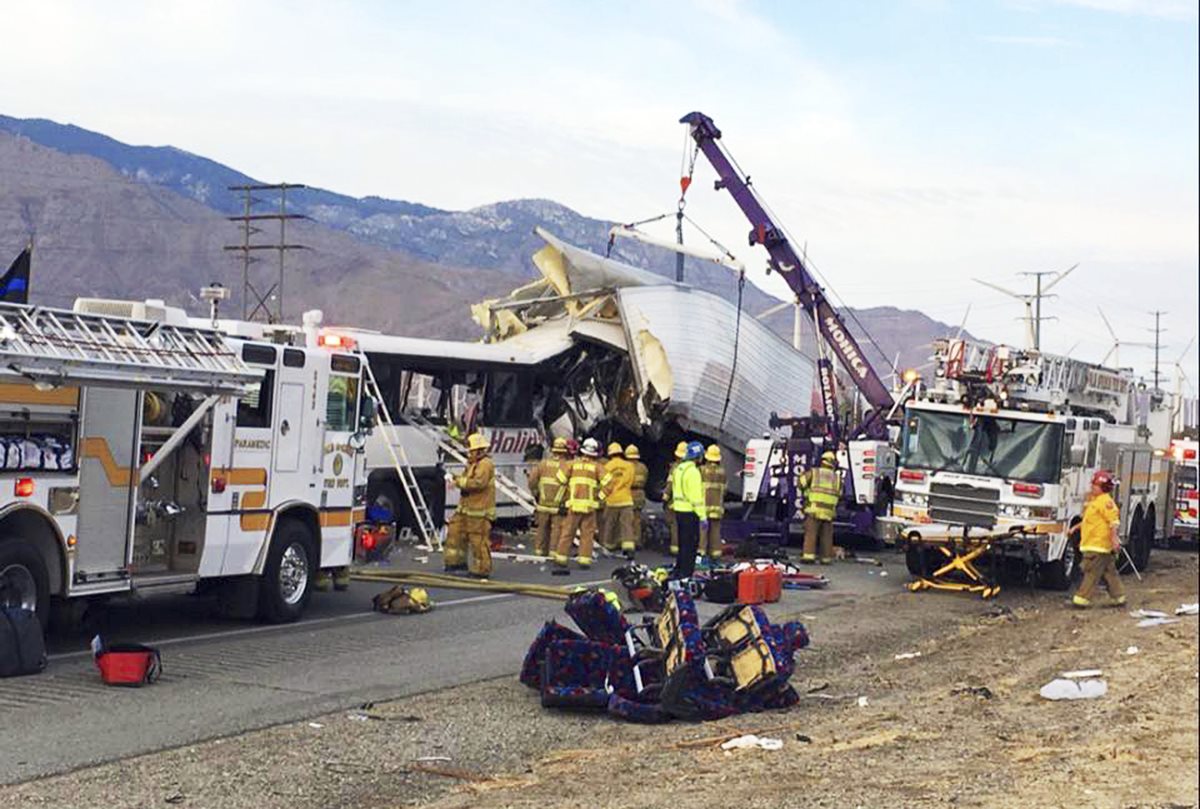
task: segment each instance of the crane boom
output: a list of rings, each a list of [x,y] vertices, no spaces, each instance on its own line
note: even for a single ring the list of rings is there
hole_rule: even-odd
[[[894,403],[888,388],[866,359],[859,345],[779,226],[773,221],[751,186],[749,176],[743,177],[719,142],[722,134],[711,118],[699,112],[693,112],[681,118],[681,122],[689,125],[692,138],[719,175],[715,188],[728,190],[752,226],[749,236],[749,245],[762,245],[771,257],[770,266],[780,274],[796,295],[799,302],[813,317],[818,330],[873,411],[856,431],[861,434],[881,435],[885,428],[884,420]],[[828,417],[836,420],[836,411],[832,409],[830,381],[823,378],[821,387]],[[827,369],[821,368],[823,377]]]

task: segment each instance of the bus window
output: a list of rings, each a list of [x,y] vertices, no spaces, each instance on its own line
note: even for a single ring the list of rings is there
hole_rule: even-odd
[[[339,432],[347,432],[355,430],[359,392],[359,378],[353,377],[330,375],[326,407],[326,429]]]
[[[513,372],[497,371],[489,374],[484,404],[484,423],[490,426],[528,426],[533,419],[532,387],[528,378]]]

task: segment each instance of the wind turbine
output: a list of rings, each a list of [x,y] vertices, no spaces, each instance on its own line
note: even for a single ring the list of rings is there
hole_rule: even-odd
[[[1121,366],[1119,355],[1119,350],[1122,343],[1112,326],[1100,307],[1098,305],[1097,309],[1100,316],[1110,335],[1113,339],[1113,344],[1100,363],[1102,366],[1106,365],[1110,356],[1114,359],[1115,366],[1119,369]],[[1144,342],[1127,342],[1123,345],[1150,348],[1152,344]]]
[[[1025,316],[1028,347],[1040,351],[1040,323],[1044,319],[1041,315],[1041,301],[1053,287],[1059,283],[1079,266],[1078,262],[1065,270],[1058,272],[1053,279],[1043,286],[1042,276],[1054,274],[1054,271],[1043,271],[1020,273],[1024,275],[1033,275],[1036,279],[1036,291],[1031,294],[1017,293],[993,283],[976,278],[976,282],[1021,301],[1025,307]]]
[[[794,307],[792,344],[795,350],[800,352],[802,345],[802,339],[801,326],[803,318],[803,309],[798,297],[793,302],[783,301],[775,305],[770,307],[756,316],[756,320],[764,320],[790,306]]]
[[[1185,371],[1182,362],[1195,341],[1195,335],[1189,341],[1175,362],[1175,392],[1173,404],[1172,429],[1181,432],[1187,426],[1183,423],[1184,393],[1185,382],[1190,390],[1192,388],[1192,384]]]

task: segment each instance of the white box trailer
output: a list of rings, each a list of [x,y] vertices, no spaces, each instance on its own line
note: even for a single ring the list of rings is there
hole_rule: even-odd
[[[360,358],[324,349],[300,337],[284,344],[238,339],[189,325],[178,309],[159,322],[0,303],[0,604],[34,609],[45,621],[52,603],[69,608],[91,598],[118,594],[215,589],[233,613],[279,622],[300,616],[321,573],[350,565],[354,526],[362,517],[363,484]]]

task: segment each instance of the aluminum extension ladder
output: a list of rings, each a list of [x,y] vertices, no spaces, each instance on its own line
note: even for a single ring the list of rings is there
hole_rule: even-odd
[[[438,449],[465,466],[468,462],[467,455],[460,445],[451,440],[441,427],[414,413],[405,417],[408,422],[419,429],[438,445]],[[496,471],[495,479],[497,488],[511,499],[513,503],[528,513],[533,514],[536,510],[536,502],[528,492],[511,478]]]
[[[386,445],[406,498],[416,518],[418,530],[424,543],[423,548],[430,551],[442,549],[442,537],[426,501],[403,445],[396,433],[396,428],[365,353],[358,354],[363,366],[367,393],[376,403],[381,425],[384,429]]]
[[[239,355],[220,333],[207,329],[10,303],[0,303],[0,360],[5,368],[38,384],[55,386],[70,382],[139,389],[153,387],[239,395],[261,379],[261,373],[244,364]]]

